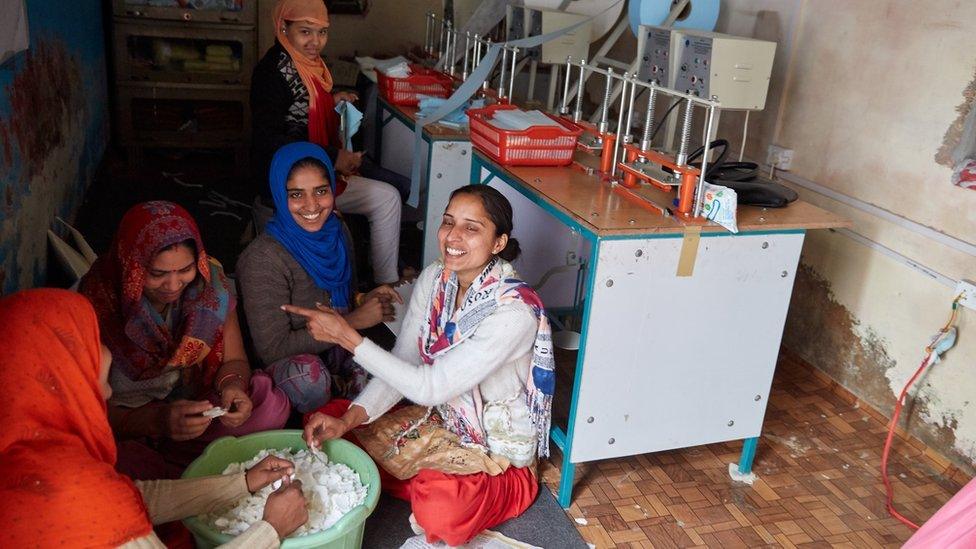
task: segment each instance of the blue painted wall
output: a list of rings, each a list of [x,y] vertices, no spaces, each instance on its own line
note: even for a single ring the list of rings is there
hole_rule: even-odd
[[[109,137],[108,91],[105,37],[103,26],[103,0],[27,0],[30,47],[0,66],[0,295],[44,283],[47,266],[46,231],[56,214],[69,220],[73,218],[104,154]]]

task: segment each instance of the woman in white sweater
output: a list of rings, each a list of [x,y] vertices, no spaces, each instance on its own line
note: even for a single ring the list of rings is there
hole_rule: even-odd
[[[382,468],[384,490],[411,502],[415,530],[425,532],[429,541],[461,546],[481,531],[523,513],[537,495],[536,458],[547,456],[554,367],[549,327],[538,295],[518,277],[510,263],[519,253],[518,242],[511,238],[513,209],[505,197],[488,185],[470,185],[454,191],[437,234],[443,257],[426,268],[418,279],[392,354],[362,336],[331,310],[311,310],[285,305],[284,310],[308,318],[308,331],[318,340],[337,343],[354,354],[356,362],[375,376],[351,406],[333,403],[308,417],[304,433],[310,445],[351,432]],[[416,405],[395,407],[404,396]]]

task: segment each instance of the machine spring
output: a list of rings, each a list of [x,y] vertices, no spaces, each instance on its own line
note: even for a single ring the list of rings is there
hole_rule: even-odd
[[[691,99],[686,100],[682,130],[679,151],[677,157],[677,164],[682,166],[686,165],[690,140],[693,117],[693,103]]]
[[[650,88],[648,96],[648,103],[645,115],[642,137],[640,144],[641,151],[646,151],[650,149],[651,145],[651,137],[653,133],[655,116],[656,90],[655,88]]]
[[[608,67],[607,72],[604,95],[601,107],[601,114],[599,128],[600,133],[606,133],[608,126],[608,119],[610,104],[611,89],[614,73],[612,68]]]

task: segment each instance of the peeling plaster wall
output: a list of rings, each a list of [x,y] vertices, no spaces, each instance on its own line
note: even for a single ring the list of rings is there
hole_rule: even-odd
[[[27,2],[27,12],[31,47],[0,66],[0,294],[44,284],[47,266],[46,232],[56,215],[72,220],[105,150],[108,134],[107,87],[101,1],[96,0],[78,0],[67,10],[64,3],[51,0]]]
[[[767,145],[774,143],[796,150],[792,173],[968,242],[976,240],[976,193],[953,185],[945,146],[956,147],[961,119],[969,110],[959,106],[972,97],[976,54],[976,3],[966,1],[854,0],[725,0],[717,31],[778,41],[779,45],[766,110],[751,115],[746,155],[763,161]],[[807,236],[783,343],[866,401],[889,415],[902,386],[920,364],[926,343],[948,318],[953,291],[912,269],[833,231],[811,231]],[[972,474],[976,465],[976,312],[966,309],[960,314],[958,345],[921,380],[913,407],[906,410],[910,432]],[[816,194],[801,190],[801,198],[853,219],[855,231],[953,279],[976,278],[976,259],[891,223]],[[740,141],[743,114],[723,115],[720,134]]]

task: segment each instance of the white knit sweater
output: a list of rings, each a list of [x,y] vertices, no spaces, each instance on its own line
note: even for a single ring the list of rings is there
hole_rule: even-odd
[[[354,351],[356,362],[375,376],[353,404],[363,406],[371,421],[385,413],[404,397],[420,405],[437,406],[478,386],[485,404],[482,424],[486,431],[489,450],[510,460],[513,466],[524,467],[534,462],[537,445],[535,432],[524,397],[527,371],[531,362],[538,322],[530,306],[518,301],[510,302],[500,306],[463,341],[429,365],[422,364],[418,343],[422,323],[427,321],[428,306],[434,289],[437,268],[433,265],[427,267],[417,279],[415,289],[405,313],[399,337],[391,354],[366,338]]]

